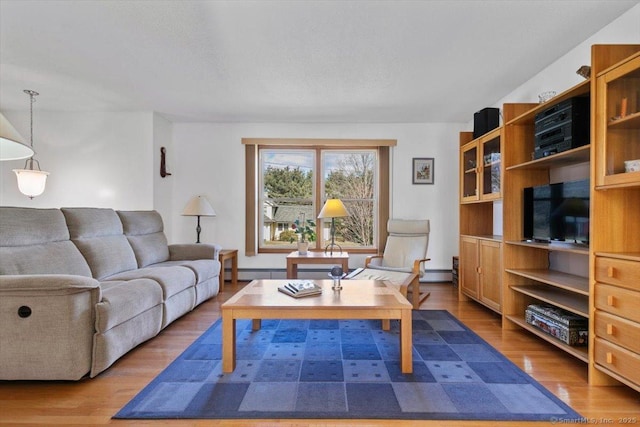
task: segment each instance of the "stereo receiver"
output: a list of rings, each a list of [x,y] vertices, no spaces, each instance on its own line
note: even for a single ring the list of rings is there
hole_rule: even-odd
[[[539,113],[535,116],[534,129],[535,133],[534,142],[534,160],[585,145],[590,143],[589,97],[574,97],[556,104]]]

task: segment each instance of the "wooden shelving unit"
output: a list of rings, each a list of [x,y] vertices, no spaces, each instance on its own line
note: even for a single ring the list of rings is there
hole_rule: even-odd
[[[546,341],[570,354],[583,362],[588,363],[589,359],[587,347],[582,347],[570,346],[556,338],[550,335],[549,335],[527,323],[523,318],[512,316],[506,316],[509,321],[530,332]]]
[[[500,184],[502,205],[503,229],[499,241],[501,248],[501,310],[504,329],[523,328],[587,364],[590,384],[603,385],[623,383],[640,391],[640,254],[640,188],[640,172],[624,172],[624,160],[640,159],[640,45],[593,45],[591,57],[591,78],[565,91],[544,104],[504,104],[503,111],[505,122],[500,131],[502,174]],[[546,243],[525,240],[523,234],[523,188],[549,184],[553,178],[570,174],[585,174],[590,180],[591,188],[589,245],[554,242]],[[585,145],[540,159],[533,159],[535,117],[552,105],[576,97],[588,97],[590,101],[590,139]],[[589,319],[589,345],[584,347],[568,345],[525,322],[525,311],[528,304],[549,304]],[[473,200],[465,200],[461,187],[460,223],[461,241],[460,265],[464,265],[464,258],[474,258],[474,243],[492,234],[493,204],[484,203],[480,194]],[[480,147],[480,139],[472,140],[468,132],[461,132],[461,148]],[[474,291],[464,292],[465,284],[460,283],[460,299],[469,297],[480,300],[480,288],[475,284]],[[461,152],[461,181],[465,173]],[[562,261],[568,257],[573,265],[565,266]],[[471,266],[467,266],[467,274],[473,271]]]
[[[564,289],[572,293],[589,296],[589,287],[588,278],[562,272],[545,269],[522,269],[518,270],[512,269],[505,269],[506,272],[533,280],[542,283],[550,285],[560,289]]]
[[[640,206],[640,172],[624,172],[624,160],[640,159],[640,45],[630,45],[617,48],[610,61],[602,62],[595,72],[591,87],[595,94],[592,106],[592,179],[593,183],[590,263],[592,268],[590,316],[593,320],[590,324],[590,382],[596,384],[610,384],[614,379],[640,391],[640,268]],[[608,50],[603,46],[594,46],[591,54],[596,58],[608,56]],[[621,106],[626,103],[626,112]]]

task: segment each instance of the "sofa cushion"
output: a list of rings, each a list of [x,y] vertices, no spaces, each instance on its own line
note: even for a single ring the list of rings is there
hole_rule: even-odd
[[[91,277],[91,272],[87,263],[81,253],[69,239],[69,234],[63,214],[57,209],[43,209],[8,207],[0,207],[0,274],[4,275],[27,274],[67,274]]]
[[[115,210],[103,208],[63,208],[62,211],[65,217],[71,238],[88,263],[94,278],[100,280],[117,273],[138,268],[134,252],[124,234],[122,224]]]
[[[188,268],[193,271],[196,277],[196,284],[201,283],[213,278],[217,278],[220,272],[220,262],[217,260],[181,260],[179,261],[168,261],[161,263],[152,265],[151,267],[176,266],[180,266]]]
[[[143,267],[169,260],[169,252],[168,243],[163,231],[164,230],[162,218],[158,212],[154,211],[117,211],[123,225],[124,233],[127,237],[137,259],[138,267]]]
[[[136,279],[128,281],[109,281],[101,282],[100,285],[102,292],[102,301],[97,305],[96,318],[96,332],[102,333],[129,320],[150,309],[158,305],[162,304],[162,290],[158,283],[149,279]],[[156,326],[160,327],[160,323]]]
[[[107,278],[108,281],[119,280],[125,281],[144,278],[151,279],[157,282],[163,290],[163,301],[167,300],[173,296],[190,287],[195,286],[195,273],[188,268],[180,266],[166,266],[162,267],[147,267],[120,273],[114,275]]]

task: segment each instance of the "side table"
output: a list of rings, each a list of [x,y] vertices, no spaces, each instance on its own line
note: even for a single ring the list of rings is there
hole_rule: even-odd
[[[238,263],[237,265],[238,249],[223,249],[219,251],[219,261],[221,264],[221,268],[219,276],[219,291],[224,291],[225,273],[225,263],[227,260],[231,260],[231,281],[233,285],[237,285],[238,279]]]
[[[324,252],[308,252],[302,256],[298,251],[293,251],[286,257],[287,263],[287,278],[293,279],[297,279],[298,264],[340,264],[342,267],[344,272],[348,274],[349,270],[348,263],[349,257],[347,252],[338,253],[338,251],[332,255]]]

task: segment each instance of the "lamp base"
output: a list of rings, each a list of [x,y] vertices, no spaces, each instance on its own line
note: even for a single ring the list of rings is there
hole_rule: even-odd
[[[331,243],[325,247],[325,253],[330,253],[330,255],[333,255],[333,248],[336,247],[339,249],[339,253],[341,253],[343,252],[341,246],[335,243]]]

